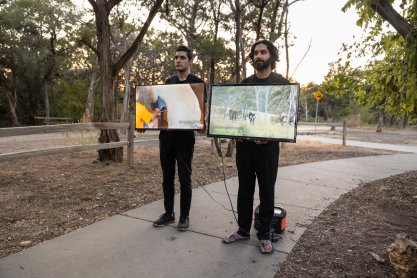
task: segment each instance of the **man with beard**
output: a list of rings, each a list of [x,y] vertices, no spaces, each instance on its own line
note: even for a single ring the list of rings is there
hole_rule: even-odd
[[[256,178],[258,179],[260,204],[259,213],[260,225],[257,234],[259,241],[259,249],[262,254],[271,254],[274,250],[271,240],[271,227],[274,211],[274,192],[278,169],[279,147],[279,142],[257,140],[238,140],[236,147],[236,162],[238,173],[238,180],[239,184],[237,206],[239,228],[237,232],[223,238],[222,242],[227,244],[242,240],[249,239],[252,220],[255,185]],[[261,40],[252,45],[250,55],[251,62],[255,70],[255,74],[243,80],[241,84],[290,84],[289,81],[280,75],[272,71],[276,66],[278,59],[278,50],[272,43],[266,40]]]
[[[175,164],[177,164],[180,184],[180,216],[177,228],[180,231],[186,231],[189,227],[189,213],[191,205],[192,191],[191,182],[192,162],[195,140],[194,131],[168,130],[161,130],[159,135],[160,145],[160,161],[163,174],[163,188],[165,213],[161,215],[158,219],[153,222],[153,227],[161,227],[166,225],[175,221],[174,206],[174,201],[175,189],[174,185],[175,173]],[[193,58],[191,50],[185,46],[180,46],[176,49],[175,58],[175,67],[178,74],[166,80],[165,84],[179,84],[204,83],[204,81],[196,76],[190,73]]]

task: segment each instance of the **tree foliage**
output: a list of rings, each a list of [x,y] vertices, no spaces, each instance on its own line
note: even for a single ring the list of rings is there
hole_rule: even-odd
[[[354,46],[355,53],[360,56],[366,55],[369,51],[374,55],[375,59],[368,64],[365,73],[367,90],[359,89],[357,94],[361,103],[374,107],[396,117],[403,117],[407,118],[410,114],[415,116],[417,112],[417,4],[416,0],[402,0],[398,8],[402,11],[399,14],[393,7],[395,1],[391,0],[348,0],[344,8],[345,10],[354,7],[358,12],[359,17],[357,25],[365,27],[369,30],[369,34],[363,42],[357,43]],[[392,26],[396,32],[389,31],[388,25]]]
[[[67,36],[76,28],[74,5],[68,0],[41,1],[27,0],[16,0],[12,2],[7,2],[0,5],[0,38],[0,66],[2,91],[6,96],[14,125],[22,123],[33,123],[33,116],[41,116],[45,110],[48,100],[48,96],[43,96],[45,89],[52,88],[56,80],[60,78],[68,68],[68,61],[71,57],[70,53],[72,48],[71,41]]]

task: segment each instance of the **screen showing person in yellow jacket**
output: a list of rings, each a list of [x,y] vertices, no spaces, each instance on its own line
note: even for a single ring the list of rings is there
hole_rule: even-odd
[[[145,125],[147,125],[152,122],[151,121],[153,117],[153,114],[147,110],[145,106],[139,102],[136,102],[136,128],[145,128]]]
[[[158,106],[152,105],[153,102],[157,102],[157,100],[153,101],[154,100],[148,100],[148,98],[153,96],[146,94],[141,94],[139,90],[137,90],[136,97],[136,122],[135,126],[137,129],[150,128],[158,128],[160,109]],[[148,103],[148,107],[144,104]]]

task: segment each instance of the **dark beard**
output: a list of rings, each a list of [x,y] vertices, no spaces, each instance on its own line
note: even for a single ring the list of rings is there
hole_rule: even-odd
[[[253,65],[254,68],[258,71],[262,71],[269,67],[271,64],[272,60],[271,56],[269,59],[264,62],[262,60],[262,63],[259,63],[259,61],[256,61]]]

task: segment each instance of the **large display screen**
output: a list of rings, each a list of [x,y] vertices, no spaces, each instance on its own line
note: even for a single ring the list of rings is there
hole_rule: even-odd
[[[281,85],[271,85],[267,84],[263,85],[235,84],[237,85],[212,85],[211,89],[209,105],[208,132],[208,136],[213,137],[238,138],[252,140],[268,140],[290,142],[296,142],[297,115],[298,101],[300,88],[299,84]]]
[[[204,103],[205,83],[194,83],[192,84],[172,84],[156,85],[136,86],[136,108],[135,112],[136,118],[135,128],[139,130],[156,129],[200,130],[205,128],[204,113]]]

